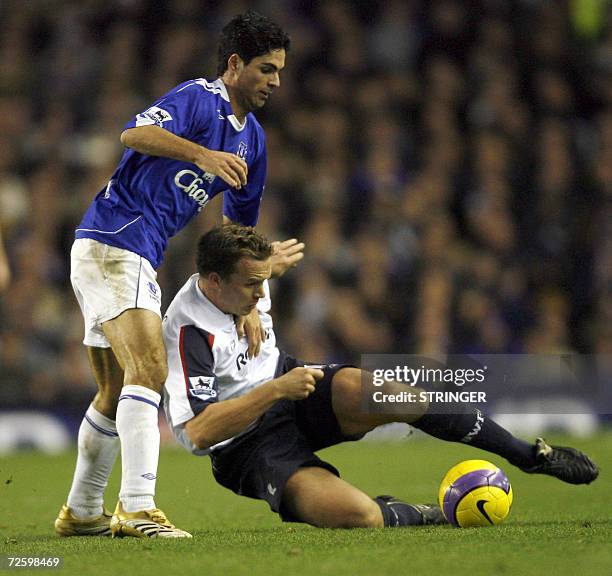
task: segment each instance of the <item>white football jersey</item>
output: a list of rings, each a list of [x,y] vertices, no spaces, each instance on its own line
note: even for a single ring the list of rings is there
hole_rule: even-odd
[[[168,356],[169,373],[165,385],[164,406],[168,420],[178,440],[187,448],[197,454],[207,454],[210,450],[199,450],[189,441],[184,430],[184,423],[203,411],[209,404],[241,396],[258,386],[274,378],[280,353],[277,347],[270,314],[271,302],[268,281],[264,283],[265,297],[259,300],[257,307],[266,338],[257,357],[248,359],[247,353],[248,345],[246,337],[238,338],[234,316],[221,311],[204,295],[198,286],[198,274],[193,274],[175,296],[163,320],[163,334]],[[210,449],[231,443],[230,439],[216,445]],[[253,427],[254,422],[245,432]]]

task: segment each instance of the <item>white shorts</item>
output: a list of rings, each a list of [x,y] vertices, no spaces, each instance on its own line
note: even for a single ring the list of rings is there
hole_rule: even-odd
[[[106,245],[91,239],[76,239],[72,247],[71,254],[71,282],[82,312],[85,324],[85,334],[83,343],[88,346],[104,348],[111,346],[102,329],[102,323],[117,317],[125,310],[138,308],[151,310],[161,317],[161,290],[156,280],[157,274],[148,260],[130,251]]]

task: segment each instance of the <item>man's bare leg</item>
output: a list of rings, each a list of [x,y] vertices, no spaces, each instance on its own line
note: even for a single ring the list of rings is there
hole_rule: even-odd
[[[360,490],[338,477],[328,470],[320,467],[304,467],[296,471],[287,482],[283,495],[283,506],[286,511],[299,520],[318,527],[329,528],[372,528],[418,526],[428,524],[441,524],[446,522],[438,506],[412,505],[391,497],[379,497],[372,499]]]
[[[342,432],[347,435],[365,434],[378,426],[394,422],[402,422],[411,424],[420,419],[428,410],[428,402],[418,401],[404,405],[396,405],[394,413],[376,413],[365,410],[363,406],[363,397],[370,395],[366,390],[364,393],[364,387],[370,387],[371,391],[379,390],[387,394],[392,394],[408,390],[406,385],[395,382],[387,382],[382,388],[373,388],[369,374],[359,369],[347,367],[340,370],[335,374],[332,383],[332,406]],[[421,389],[415,387],[411,389],[417,398]]]
[[[426,402],[416,402],[395,407],[392,413],[384,414],[368,413],[362,409],[363,387],[371,385],[368,374],[354,368],[344,368],[335,375],[332,384],[332,398],[333,408],[342,431],[346,434],[364,433],[379,425],[389,422],[406,422],[439,439],[471,445],[502,457],[525,472],[546,474],[572,484],[587,484],[598,478],[598,467],[588,456],[574,448],[549,446],[540,438],[533,444],[517,438],[479,410],[465,406],[450,411],[448,406],[430,405]],[[388,393],[410,390],[415,393],[416,398],[420,398],[421,389],[393,382],[385,383]],[[366,396],[371,396],[372,389],[366,392]]]
[[[383,527],[383,518],[380,507],[366,494],[326,469],[318,467],[304,467],[295,472],[288,481],[285,487],[283,497],[283,504],[287,511],[304,522],[318,527],[337,528],[354,528]]]
[[[158,410],[161,392],[167,373],[166,354],[161,331],[161,320],[154,312],[141,309],[129,309],[116,318],[103,324],[103,329],[123,370],[124,378],[117,405],[117,427],[122,447],[122,478],[120,498],[126,513],[155,508],[154,500],[159,450]]]
[[[188,533],[175,528],[157,508],[154,501],[159,455],[160,438],[158,423],[158,410],[163,386],[168,373],[166,351],[163,342],[161,320],[157,314],[145,309],[129,309],[114,319],[104,323],[102,327],[124,372],[124,380],[116,411],[117,430],[121,441],[122,461],[122,477],[119,501],[111,523],[113,536],[155,537],[191,537]]]
[[[104,511],[104,493],[120,447],[115,421],[115,416],[118,398],[123,385],[123,372],[110,348],[101,348],[87,347],[88,357],[93,374],[99,390],[87,411],[79,429],[78,440],[78,455],[72,484],[66,504],[62,509],[55,525],[57,533],[62,536],[89,535],[109,535],[110,515]]]

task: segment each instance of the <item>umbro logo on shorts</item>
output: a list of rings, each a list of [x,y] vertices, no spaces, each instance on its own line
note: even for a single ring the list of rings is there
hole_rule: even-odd
[[[159,290],[157,286],[156,286],[154,282],[149,281],[147,287],[148,285],[149,294],[150,298],[157,303],[161,302],[160,301]]]

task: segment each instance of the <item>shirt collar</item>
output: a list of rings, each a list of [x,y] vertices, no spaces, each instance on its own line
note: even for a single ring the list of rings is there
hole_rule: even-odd
[[[222,98],[230,105],[229,109],[231,110],[231,104],[228,91],[226,86],[221,78],[219,78],[212,83],[212,84],[219,92]],[[227,115],[227,118],[237,132],[241,132],[246,126],[248,118],[248,113],[243,122],[240,122],[236,116],[232,113]]]
[[[214,304],[209,299],[201,290],[198,284],[199,275],[194,273],[193,280],[193,284],[192,288],[196,294],[196,300],[206,308],[207,312],[207,318],[214,323],[215,327],[223,329],[227,329],[229,327],[233,328],[235,324],[233,315],[222,311]]]

